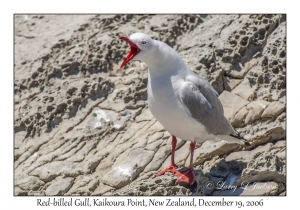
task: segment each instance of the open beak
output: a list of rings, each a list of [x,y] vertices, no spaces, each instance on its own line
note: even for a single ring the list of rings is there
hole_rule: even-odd
[[[121,40],[123,40],[127,42],[130,46],[130,48],[131,48],[129,53],[123,62],[120,67],[121,68],[127,63],[131,60],[132,60],[134,56],[135,56],[141,51],[136,44],[130,41],[129,38],[122,36],[118,38]]]

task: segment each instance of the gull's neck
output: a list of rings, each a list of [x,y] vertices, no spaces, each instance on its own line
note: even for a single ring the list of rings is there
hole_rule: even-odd
[[[172,75],[183,74],[187,72],[186,66],[182,60],[177,52],[170,47],[164,43],[156,40],[154,40],[155,47],[143,61],[148,65],[149,69],[149,74],[154,77],[159,77],[167,75]]]

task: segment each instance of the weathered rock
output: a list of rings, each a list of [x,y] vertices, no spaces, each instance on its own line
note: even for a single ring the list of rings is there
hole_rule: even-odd
[[[254,182],[269,181],[271,180],[279,182],[285,183],[286,179],[286,166],[283,160],[285,160],[285,152],[284,141],[280,141],[275,144],[269,143],[263,146],[259,146],[251,151],[244,151],[234,152],[227,156],[224,160],[229,161],[236,160],[246,162],[247,166],[243,171],[239,178],[236,180],[235,184],[238,185],[244,182]]]
[[[26,190],[24,190],[18,187],[14,187],[14,194],[15,196],[19,196],[28,195],[29,192]]]
[[[162,176],[154,179],[150,179],[142,181],[139,182],[132,186],[130,185],[119,191],[117,191],[112,195],[119,195],[140,196],[144,195],[145,196],[157,196],[178,195],[185,195],[189,194],[187,188],[180,186],[174,186],[176,179],[174,176],[170,176],[164,175]]]
[[[243,170],[241,177],[236,181],[236,185],[240,185],[244,182],[250,182],[248,183],[255,182],[267,181],[271,180],[284,183],[286,182],[286,168],[284,162],[281,161],[278,157],[273,155],[269,153],[261,153],[256,157],[248,163],[247,168]]]
[[[223,92],[219,97],[220,100],[224,108],[224,114],[227,119],[231,122],[234,121],[234,118],[237,112],[241,110],[240,109],[247,105],[249,102],[237,95],[227,91],[223,91]]]
[[[90,175],[81,175],[77,176],[76,181],[71,187],[65,195],[91,195],[99,185],[99,180],[92,174],[93,175],[88,174]]]
[[[71,187],[74,182],[74,178],[70,177],[66,178],[60,179],[56,181],[52,181],[51,185],[48,186],[45,192],[45,193],[47,196],[52,195],[64,195]]]
[[[244,79],[238,86],[233,89],[232,93],[233,93],[241,97],[246,100],[251,101],[253,101],[254,97],[254,94],[255,88],[253,85],[252,88],[248,79]]]
[[[268,102],[257,100],[259,101],[254,101],[247,105],[248,114],[247,115],[245,119],[245,124],[248,124],[260,118],[262,113],[266,108],[269,104]]]
[[[141,149],[142,148],[138,148],[134,150],[133,150],[128,154],[128,158],[117,165],[113,165],[113,169],[103,176],[102,181],[105,184],[109,185],[118,189],[126,185],[131,181],[135,179],[135,178],[145,167],[151,160],[154,154],[154,152]]]
[[[258,154],[270,151],[273,144],[272,143],[268,143],[268,144],[261,146],[259,146],[254,149],[250,151],[242,151],[234,152],[228,155],[225,159],[226,161],[239,160],[247,163],[251,160]]]
[[[34,176],[28,176],[25,175],[21,176],[15,177],[15,185],[24,190],[31,190],[35,191],[39,189],[39,188],[45,184],[45,182],[41,180]]]
[[[243,127],[245,120],[246,116],[248,115],[248,111],[247,106],[245,106],[237,112],[234,117],[235,118],[232,118],[230,122],[231,122],[232,126],[237,127]]]
[[[254,58],[252,59],[246,63],[240,71],[229,71],[228,74],[229,75],[232,77],[241,79],[244,78],[247,73],[252,67],[256,65],[258,59]],[[244,95],[242,97],[248,100],[249,98],[250,100],[253,96],[252,94],[251,87],[247,93],[247,94],[240,92],[237,90],[237,93],[241,93],[239,94]],[[241,90],[242,85],[238,89]],[[246,83],[242,84],[245,85],[246,85]]]
[[[272,142],[272,141],[281,139],[286,136],[286,132],[282,125],[278,123],[274,123],[272,122],[268,124],[259,124],[251,127],[251,129],[247,129],[247,133],[243,135],[243,138],[249,141],[252,145],[251,144],[252,148],[254,146],[268,142]]]
[[[226,141],[222,140],[220,141],[208,141],[204,142],[200,148],[196,149],[195,148],[194,157],[194,164],[200,164],[204,162],[205,160],[210,159],[215,156],[220,156],[224,154],[228,154],[228,153],[241,146],[237,143],[230,143]],[[189,158],[188,157],[186,164],[188,167],[189,159]]]
[[[45,196],[45,192],[43,191],[34,191],[30,190],[28,193],[28,196]]]
[[[39,176],[40,179],[45,181],[47,182],[51,181],[58,176],[63,173],[68,175],[73,176],[80,173],[79,172],[76,168],[77,164],[75,163],[64,161],[65,162],[56,161],[58,162],[53,162],[49,163],[37,168],[30,173],[31,175],[35,176]]]
[[[227,77],[223,77],[224,82],[225,90],[231,92],[238,84],[239,86],[239,82],[240,84],[242,80],[238,79],[235,79]]]
[[[286,191],[285,191],[281,193],[280,192],[279,196],[286,196]]]
[[[266,108],[262,114],[262,117],[265,118],[271,117],[275,117],[282,113],[285,109],[285,105],[279,102],[275,101],[276,102],[273,102]]]
[[[92,193],[93,197],[94,195],[97,196],[102,195],[107,192],[111,190],[112,190],[116,189],[112,187],[107,185],[101,184],[95,189],[96,190]]]

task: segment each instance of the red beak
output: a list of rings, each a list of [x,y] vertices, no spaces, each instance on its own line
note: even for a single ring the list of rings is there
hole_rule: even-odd
[[[141,51],[136,44],[130,41],[127,37],[122,36],[118,38],[121,40],[122,40],[126,41],[129,44],[131,48],[129,53],[123,62],[120,67],[121,68],[127,63],[131,60],[132,60],[134,56],[135,56]]]

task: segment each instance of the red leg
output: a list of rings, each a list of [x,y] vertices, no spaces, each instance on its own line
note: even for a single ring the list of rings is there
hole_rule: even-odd
[[[175,184],[177,184],[181,182],[183,182],[187,183],[191,185],[195,182],[195,176],[193,166],[193,160],[194,152],[196,144],[195,142],[191,142],[190,147],[191,156],[190,159],[190,165],[187,169],[180,171],[176,172],[175,175],[177,178],[177,180]]]
[[[175,174],[176,172],[176,167],[174,159],[176,146],[177,141],[176,137],[172,135],[172,148],[171,159],[171,163],[169,167],[163,170],[154,176],[155,177],[161,176],[162,175],[166,173],[167,172],[172,172],[170,173]]]

